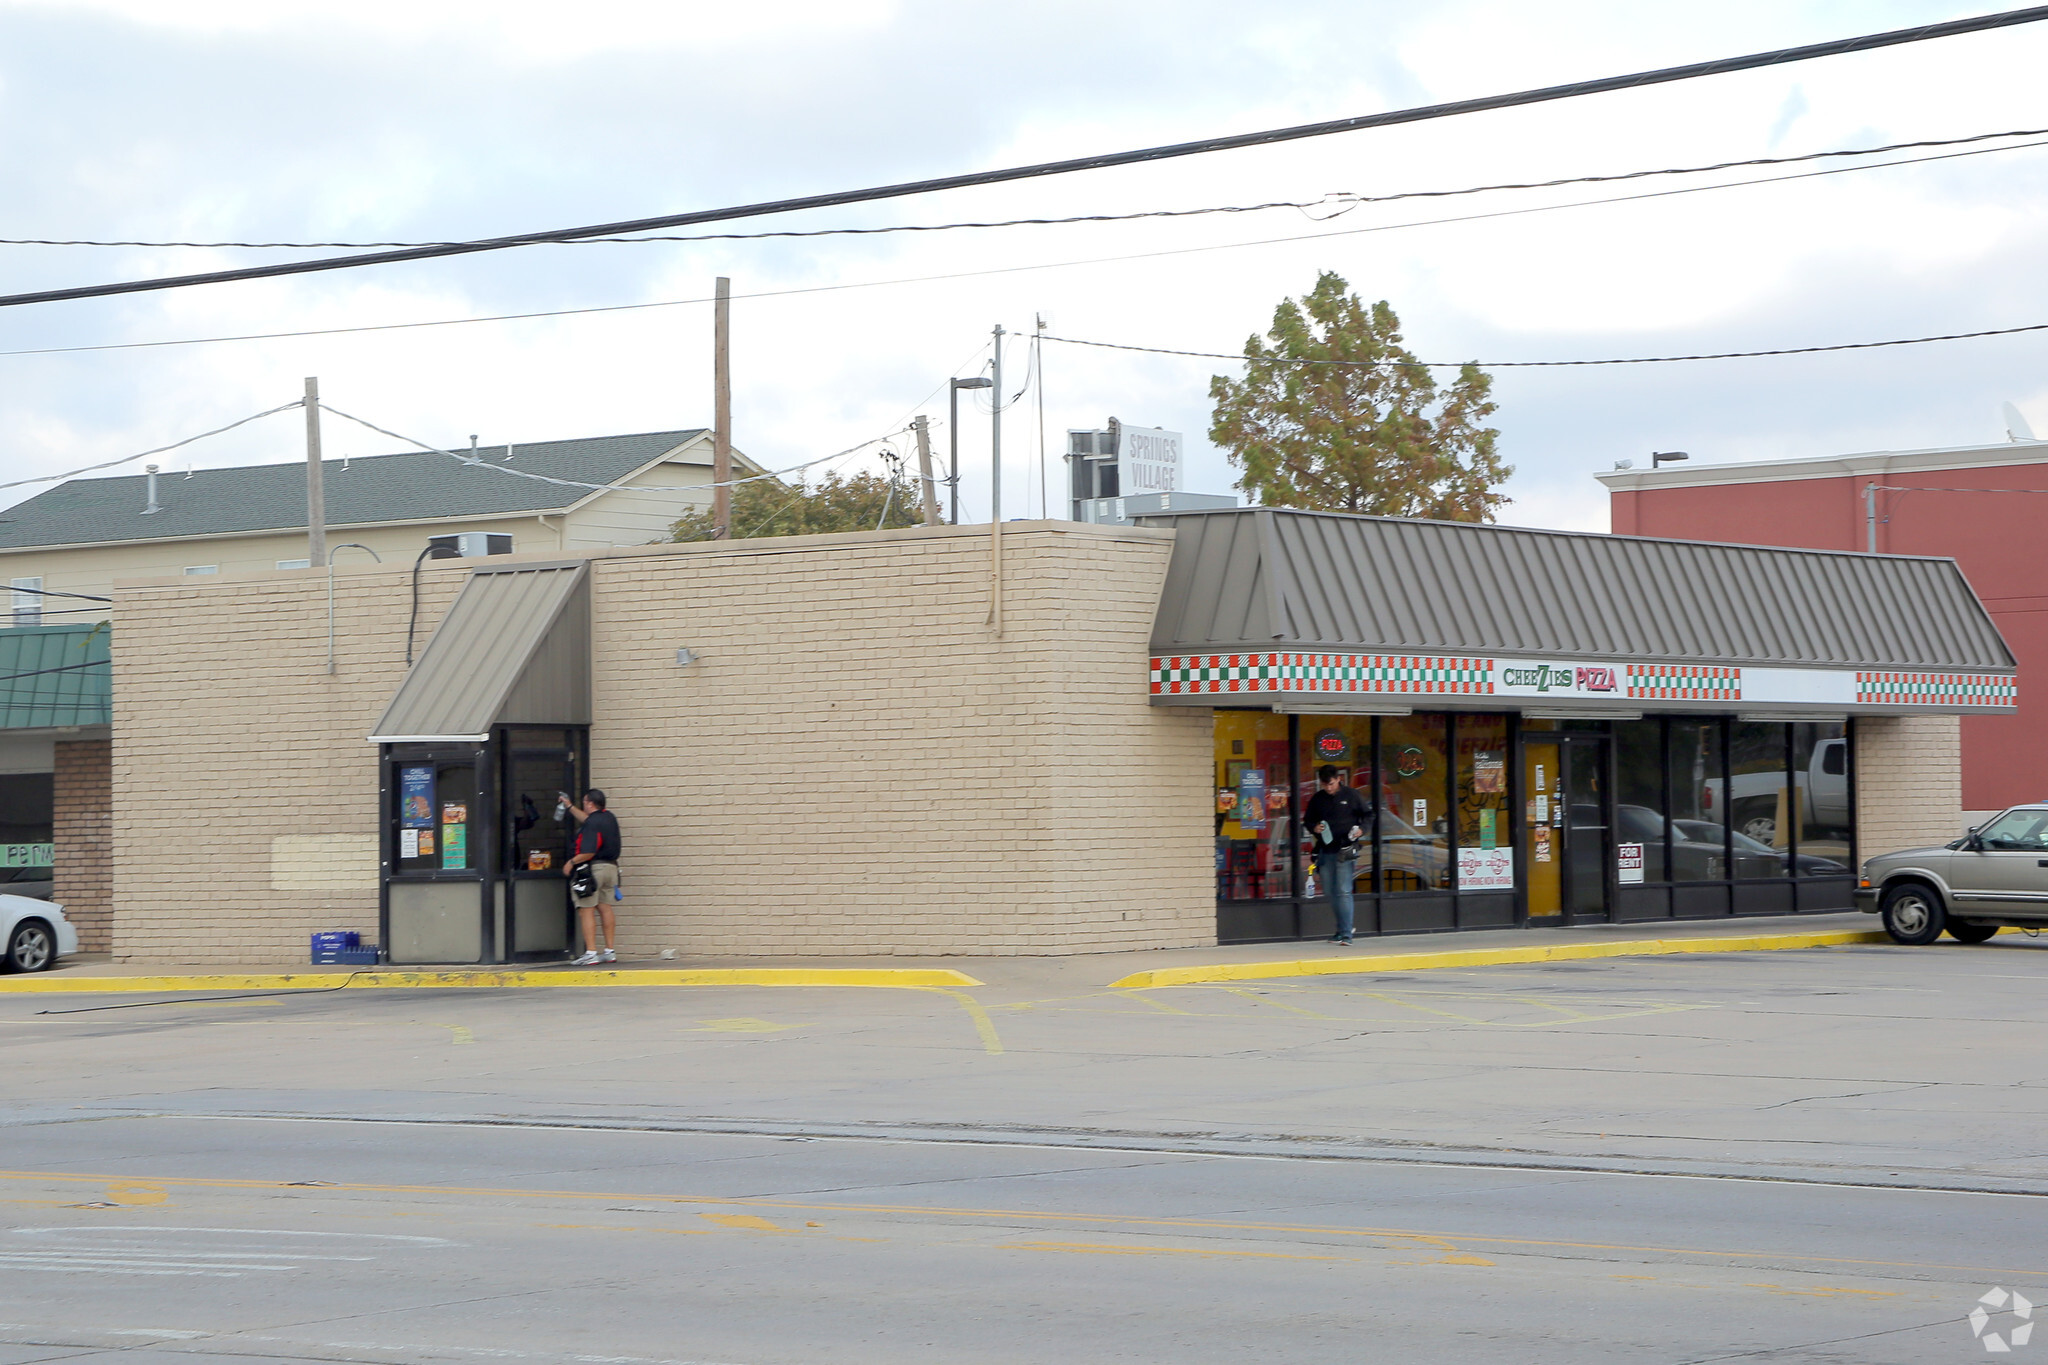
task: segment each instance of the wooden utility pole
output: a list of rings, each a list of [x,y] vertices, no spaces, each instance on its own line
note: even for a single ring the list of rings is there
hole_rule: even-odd
[[[730,361],[730,281],[726,276],[716,279],[714,317],[715,334],[714,353],[714,453],[713,473],[714,489],[713,510],[715,539],[730,539],[732,495]]]
[[[938,505],[933,472],[927,420],[925,416],[919,415],[913,421],[912,425],[916,440],[921,480],[924,520],[927,526],[942,525]]]
[[[327,554],[319,394],[317,377],[306,377],[304,399],[306,439],[309,565],[317,568],[326,562]]]

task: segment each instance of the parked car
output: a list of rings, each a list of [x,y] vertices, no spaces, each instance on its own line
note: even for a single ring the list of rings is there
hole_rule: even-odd
[[[48,970],[63,956],[74,954],[79,950],[76,929],[64,915],[63,907],[49,901],[11,894],[0,894],[0,963],[6,970],[30,972]]]
[[[1846,830],[1851,827],[1846,739],[1832,738],[1816,743],[1806,769],[1793,775],[1798,811],[1807,828]],[[1707,812],[1726,811],[1737,831],[1765,845],[1775,844],[1779,795],[1786,782],[1782,770],[1738,774],[1726,785],[1719,779],[1706,780],[1701,794],[1702,808]]]
[[[1951,844],[1884,854],[1865,861],[1855,894],[1859,910],[1880,913],[1885,931],[1900,944],[1929,944],[1943,932],[1964,943],[1982,943],[2003,927],[2048,928],[2048,802],[2013,807]]]

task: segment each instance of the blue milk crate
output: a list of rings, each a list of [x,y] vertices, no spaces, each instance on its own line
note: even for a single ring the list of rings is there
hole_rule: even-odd
[[[331,931],[311,934],[310,939],[310,959],[313,964],[375,964],[378,952],[373,944],[367,950],[362,946],[360,933],[354,931]]]

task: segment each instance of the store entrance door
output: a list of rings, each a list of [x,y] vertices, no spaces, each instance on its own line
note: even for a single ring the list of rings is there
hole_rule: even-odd
[[[1611,859],[1611,808],[1606,789],[1607,738],[1594,735],[1539,735],[1525,735],[1522,747],[1522,788],[1524,795],[1522,855],[1527,874],[1527,919],[1539,925],[1606,921],[1610,917],[1607,870]]]

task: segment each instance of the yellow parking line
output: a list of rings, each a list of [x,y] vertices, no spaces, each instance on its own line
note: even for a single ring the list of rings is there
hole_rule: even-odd
[[[1574,943],[1524,947],[1450,950],[1440,952],[1332,957],[1301,960],[1159,968],[1131,974],[1109,984],[1111,989],[1138,989],[1217,982],[1329,975],[1364,974],[1667,954],[1748,952],[1890,942],[1888,935],[1877,931],[1835,931],[1827,932]]]
[[[872,987],[926,989],[983,985],[979,980],[952,969],[709,968],[683,969],[407,971],[369,970],[353,973],[203,973],[145,976],[74,976],[59,972],[0,977],[0,993],[76,993],[262,990],[408,989],[748,985],[752,986]]]

